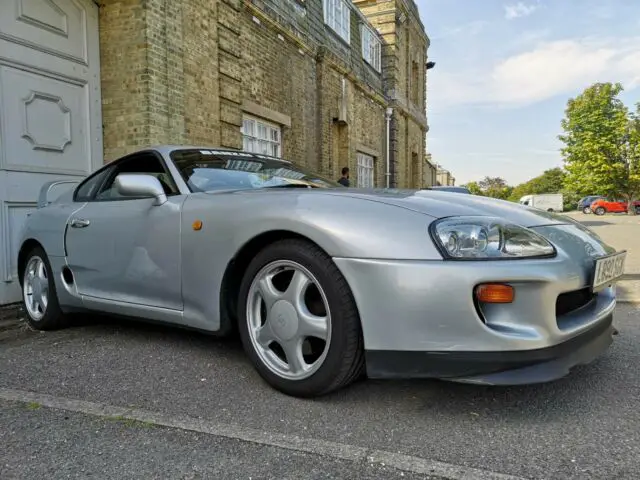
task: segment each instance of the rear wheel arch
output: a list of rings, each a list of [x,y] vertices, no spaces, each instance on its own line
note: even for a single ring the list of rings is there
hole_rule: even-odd
[[[24,270],[26,267],[27,255],[35,248],[39,247],[46,251],[41,243],[35,239],[29,238],[23,242],[18,253],[17,264],[18,277],[21,287],[23,283]]]

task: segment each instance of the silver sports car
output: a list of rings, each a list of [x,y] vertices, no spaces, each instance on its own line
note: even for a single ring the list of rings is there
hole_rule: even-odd
[[[570,218],[503,201],[442,191],[363,190],[347,188],[284,160],[253,153],[205,147],[164,146],[142,150],[109,163],[60,196],[51,195],[60,182],[42,186],[38,207],[28,218],[20,242],[18,265],[29,324],[38,330],[62,327],[71,312],[94,311],[171,324],[217,334],[238,332],[251,363],[271,386],[293,396],[318,396],[347,385],[364,374],[371,378],[434,378],[493,385],[545,382],[564,376],[576,365],[588,363],[607,349],[613,338],[612,316],[616,302],[615,282],[624,272],[625,254],[606,245],[599,237]]]

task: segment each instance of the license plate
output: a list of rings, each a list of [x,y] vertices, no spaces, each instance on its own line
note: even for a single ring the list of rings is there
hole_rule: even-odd
[[[596,260],[592,289],[596,289],[621,277],[624,273],[624,269],[626,257],[626,250],[609,256],[600,258]]]

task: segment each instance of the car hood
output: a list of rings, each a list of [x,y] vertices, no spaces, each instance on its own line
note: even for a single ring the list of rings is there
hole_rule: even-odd
[[[453,216],[493,216],[502,218],[513,223],[528,227],[547,225],[576,224],[573,220],[565,216],[528,207],[516,203],[485,197],[451,192],[427,190],[388,190],[333,189],[329,190],[312,190],[308,192],[321,192],[326,195],[332,195],[345,196],[392,205],[408,209],[437,218],[441,218]]]

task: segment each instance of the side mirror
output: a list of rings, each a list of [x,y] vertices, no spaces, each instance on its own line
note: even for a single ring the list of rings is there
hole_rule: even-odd
[[[163,187],[158,179],[152,175],[140,174],[119,174],[115,180],[115,186],[119,194],[123,196],[145,198],[154,198],[153,206],[159,206],[166,202],[167,198]]]

